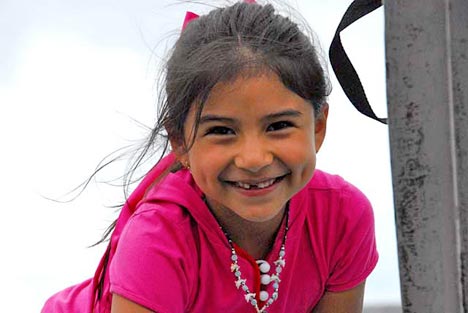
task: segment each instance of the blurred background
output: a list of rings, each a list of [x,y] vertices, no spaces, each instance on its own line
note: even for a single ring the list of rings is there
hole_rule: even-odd
[[[70,203],[62,204],[47,199],[70,200],[74,194],[67,194],[88,177],[101,159],[113,151],[142,139],[154,121],[157,102],[156,84],[160,64],[179,34],[186,10],[203,13],[224,2],[205,0],[206,5],[181,1],[159,0],[0,0],[0,139],[2,143],[0,169],[0,187],[2,198],[0,225],[0,244],[3,264],[0,268],[0,296],[3,312],[38,312],[47,297],[62,289],[92,276],[106,245],[88,248],[99,240],[104,230],[117,216],[115,209],[108,207],[122,202],[122,189],[92,182],[82,195]],[[346,99],[330,68],[330,75],[334,89],[329,99],[330,111],[327,138],[318,156],[318,168],[340,175],[360,188],[369,198],[374,206],[380,262],[368,280],[365,301],[367,308],[399,306],[399,282],[387,127],[360,115]],[[369,99],[378,116],[386,116],[384,35],[384,9],[379,9],[348,28],[342,35],[343,44],[360,76]],[[336,28],[351,0],[290,0],[288,4],[299,12],[314,31],[324,51],[325,58]],[[118,162],[100,175],[101,180],[118,177],[125,169],[125,162]]]

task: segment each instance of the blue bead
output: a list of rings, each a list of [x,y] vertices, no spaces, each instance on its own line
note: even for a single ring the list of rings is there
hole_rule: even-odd
[[[238,259],[237,255],[232,255],[231,258],[232,261],[237,261]]]
[[[278,289],[279,287],[279,285],[276,281],[273,285],[274,290],[275,289]]]
[[[241,272],[237,270],[237,272],[236,270],[234,274],[236,277],[240,277],[241,276]]]

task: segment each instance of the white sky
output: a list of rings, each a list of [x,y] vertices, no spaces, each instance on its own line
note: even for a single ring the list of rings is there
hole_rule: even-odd
[[[113,205],[121,200],[121,190],[91,185],[82,197],[70,204],[62,205],[46,200],[43,196],[56,197],[66,193],[89,175],[102,157],[134,140],[142,138],[144,134],[131,118],[152,126],[156,100],[154,86],[161,49],[176,38],[186,10],[205,12],[207,8],[184,4],[164,6],[179,1],[81,0],[0,0],[0,137],[2,148],[0,167],[2,198],[0,226],[0,244],[2,255],[0,298],[4,312],[37,312],[46,298],[57,291],[92,276],[105,246],[89,249],[116,215],[103,205]],[[331,73],[334,89],[329,99],[330,111],[327,139],[318,156],[318,168],[339,174],[362,189],[374,205],[380,262],[367,284],[366,303],[399,302],[399,289],[387,127],[362,116],[352,107]],[[343,43],[361,78],[370,100],[379,116],[386,116],[383,8],[350,27],[343,35]],[[351,0],[292,0],[317,34],[325,51],[328,47],[338,22]],[[150,51],[157,46],[156,56]]]

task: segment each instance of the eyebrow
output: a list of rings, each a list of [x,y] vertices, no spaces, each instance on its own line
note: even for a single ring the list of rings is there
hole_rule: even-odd
[[[208,115],[201,116],[199,121],[199,125],[201,125],[205,123],[214,122],[220,122],[231,123],[235,123],[235,119],[227,117],[217,115],[213,114],[206,114]]]
[[[282,111],[275,113],[273,113],[269,114],[261,119],[266,121],[280,118],[289,117],[297,117],[302,116],[302,112],[301,112],[297,110],[290,109],[288,110]]]
[[[298,117],[303,115],[303,113],[299,111],[291,109],[289,110],[281,111],[279,112],[271,113],[263,117],[262,116],[262,121],[266,121],[287,117]],[[208,114],[200,117],[199,125],[206,123],[213,122],[219,122],[232,123],[230,124],[236,123],[236,119],[228,117],[218,115],[214,114]]]

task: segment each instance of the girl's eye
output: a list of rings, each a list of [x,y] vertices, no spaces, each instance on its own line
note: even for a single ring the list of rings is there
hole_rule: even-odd
[[[276,131],[291,127],[293,127],[294,126],[292,122],[286,121],[280,121],[271,124],[267,127],[267,131]]]
[[[235,132],[231,129],[227,127],[221,126],[210,127],[206,132],[206,135],[233,135],[234,133]]]

